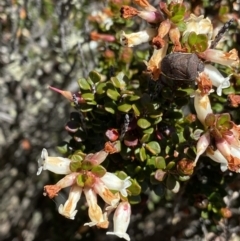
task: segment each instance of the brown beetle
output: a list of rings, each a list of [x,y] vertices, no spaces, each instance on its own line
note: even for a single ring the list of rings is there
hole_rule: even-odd
[[[199,73],[203,72],[204,68],[204,63],[200,60],[196,54],[192,53],[182,53],[176,52],[178,53],[171,53],[164,57],[161,63],[161,73],[167,78],[182,81],[195,81],[199,74]]]

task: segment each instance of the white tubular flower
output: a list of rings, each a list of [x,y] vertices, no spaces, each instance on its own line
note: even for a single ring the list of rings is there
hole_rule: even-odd
[[[124,46],[129,47],[133,47],[140,44],[151,41],[153,37],[157,35],[157,30],[153,28],[147,28],[147,29],[136,33],[126,34],[125,33],[123,30],[120,37],[120,43]]]
[[[42,150],[41,157],[38,161],[38,165],[39,167],[37,173],[37,175],[40,175],[43,169],[44,170],[48,170],[57,174],[67,174],[71,173],[71,171],[69,167],[71,160],[67,158],[59,157],[54,157],[48,156],[48,153],[46,149],[45,148]]]
[[[118,203],[119,203],[120,199],[120,197],[119,193],[117,193],[113,194],[100,178],[95,177],[95,182],[93,186],[94,191],[105,201],[105,203],[109,204],[111,207],[116,208]]]
[[[87,223],[84,224],[85,227],[87,225],[91,227],[96,225],[97,226],[101,228],[108,228],[109,223],[107,217],[107,213],[103,213],[100,207],[98,206],[97,201],[97,196],[93,189],[89,188],[84,188],[84,193],[86,197],[87,202],[89,207],[88,212],[89,217],[91,220],[91,222]]]
[[[220,163],[220,168],[222,172],[226,171],[228,168],[228,162],[224,156],[222,155],[218,149],[214,151],[213,150],[208,148],[206,152],[206,156],[207,156],[213,160],[214,161],[218,163]]]
[[[65,217],[73,220],[74,219],[77,212],[76,208],[77,204],[81,197],[82,192],[82,188],[76,185],[72,186],[70,191],[69,194],[68,200],[66,201],[64,205],[62,204],[59,206],[58,211],[61,215],[65,216]]]
[[[213,113],[210,102],[208,95],[204,95],[202,96],[200,91],[198,90],[195,91],[194,101],[194,105],[197,115],[197,117],[201,123],[205,126],[205,120],[206,116],[210,113]]]
[[[209,40],[212,38],[213,32],[213,27],[210,19],[208,18],[204,18],[204,16],[203,15],[199,16],[193,15],[195,14],[190,14],[190,16],[186,21],[186,29],[183,34],[184,35],[191,32],[195,32],[197,34],[206,34]]]
[[[208,131],[204,133],[199,139],[197,143],[197,154],[194,162],[194,166],[195,166],[200,156],[205,152],[207,148],[210,144],[210,134]]]
[[[128,195],[126,190],[131,184],[130,178],[129,176],[125,179],[123,180],[118,177],[114,174],[109,172],[106,172],[104,176],[100,178],[107,187],[108,188],[111,190],[119,191],[123,197],[127,197],[127,195]]]
[[[118,206],[114,214],[113,220],[114,224],[114,231],[112,232],[108,232],[105,234],[110,235],[115,235],[119,237],[120,238],[124,238],[125,240],[130,241],[130,237],[129,236],[126,232],[127,229],[130,221],[131,211],[131,207],[129,203],[127,202],[121,202]]]
[[[229,81],[231,77],[231,75],[225,78],[222,75],[218,70],[218,69],[213,66],[209,64],[206,64],[204,69],[204,73],[206,73],[210,79],[211,81],[213,86],[217,87],[217,95],[221,96],[222,94],[222,89],[227,88],[230,86],[230,82]]]
[[[200,57],[208,61],[209,61],[223,65],[228,66],[234,67],[238,67],[239,65],[239,60],[238,53],[236,49],[233,49],[228,52],[224,52],[220,50],[212,49],[208,49],[203,52],[198,54],[199,56]]]

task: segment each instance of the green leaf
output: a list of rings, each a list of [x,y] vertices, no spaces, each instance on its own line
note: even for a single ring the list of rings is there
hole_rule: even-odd
[[[83,176],[83,174],[79,174],[76,179],[76,182],[78,186],[83,187],[84,187],[84,183],[85,179]]]
[[[183,182],[186,181],[188,181],[190,178],[190,176],[179,176],[178,179]]]
[[[203,210],[201,213],[201,217],[204,219],[208,219],[209,217],[209,213],[207,211]]]
[[[159,185],[155,185],[153,188],[154,193],[159,197],[164,197],[164,196],[166,189],[164,185],[162,184],[157,184]]]
[[[154,155],[156,155],[160,153],[161,151],[161,149],[159,143],[155,141],[151,141],[153,142],[150,142],[145,145],[146,149],[152,153]]]
[[[134,104],[133,103],[132,108],[134,112],[134,114],[136,117],[140,116],[141,112],[141,108],[140,105],[136,104]]]
[[[152,127],[144,130],[143,129],[143,133],[146,134],[152,134],[154,132],[154,128]]]
[[[91,169],[91,172],[97,176],[98,177],[103,177],[105,175],[107,171],[106,170],[103,166],[99,165],[95,166]]]
[[[140,140],[141,143],[144,143],[149,142],[149,141],[151,137],[151,135],[149,134],[144,134]]]
[[[100,95],[104,94],[106,91],[106,83],[101,82],[103,83],[98,83],[96,87],[96,93]]]
[[[129,101],[135,101],[141,98],[140,97],[139,95],[130,95],[126,97],[126,100]]]
[[[136,196],[140,194],[141,192],[141,187],[138,183],[137,180],[133,179],[131,179],[132,185],[127,189],[129,190],[131,195]]]
[[[132,106],[131,104],[125,103],[120,103],[122,104],[118,105],[118,110],[122,112],[127,113],[131,110]]]
[[[181,119],[182,117],[182,113],[178,111],[174,111],[170,110],[167,112],[167,117],[170,119]]]
[[[73,161],[80,162],[83,160],[82,156],[74,154],[73,154],[70,159]]]
[[[81,104],[80,108],[82,112],[87,112],[92,111],[93,106],[92,108],[92,106],[85,103]]]
[[[179,138],[177,133],[175,132],[174,131],[171,135],[171,139],[173,144],[175,144],[175,145],[179,143]]]
[[[176,163],[172,161],[168,163],[166,169],[167,170],[171,170],[174,166],[175,168]]]
[[[161,169],[165,169],[166,167],[166,163],[164,158],[160,156],[156,156],[158,157],[155,157],[155,164],[156,168]]]
[[[195,45],[195,44],[197,40],[197,34],[194,32],[190,32],[188,38],[188,44],[191,46]]]
[[[121,85],[118,79],[116,78],[118,77],[111,77],[111,81],[114,86],[115,87],[120,89],[121,87]]]
[[[104,109],[108,112],[112,114],[115,114],[117,107],[117,105],[113,102],[109,102],[111,101],[107,102],[104,104]]]
[[[126,82],[128,82],[128,78],[127,77],[123,72],[119,72],[116,77],[118,80],[120,90],[121,89],[125,89],[126,85]]]
[[[218,128],[227,124],[231,121],[231,118],[229,113],[224,113],[220,115],[217,119],[216,125],[217,127]]]
[[[107,89],[107,96],[113,100],[116,101],[120,98],[120,95],[116,90],[112,89]]]
[[[185,140],[189,140],[191,135],[191,130],[189,126],[185,126],[184,128],[183,135],[185,139]]]
[[[145,161],[147,157],[146,152],[144,147],[141,147],[139,153],[140,159],[142,162]]]
[[[86,79],[82,78],[78,80],[78,84],[80,88],[80,89],[85,90],[91,90],[91,86],[90,85],[87,81]]]
[[[141,118],[139,120],[138,118],[137,124],[140,128],[145,129],[151,126],[151,124],[147,119]]]
[[[93,164],[91,162],[87,161],[83,161],[82,164],[82,169],[85,170],[91,170],[93,166]]]
[[[69,145],[68,142],[64,141],[58,145],[57,148],[58,152],[59,152],[63,155],[67,154],[68,152]]]
[[[214,125],[215,123],[215,119],[216,121],[215,115],[212,113],[210,113],[206,116],[205,121],[206,126],[210,127]]]
[[[94,94],[92,93],[84,93],[83,95],[82,93],[82,98],[87,101],[93,101],[94,99]]]
[[[101,76],[98,72],[94,71],[91,71],[89,74],[89,78],[95,83],[102,81],[101,80]]]
[[[175,179],[173,175],[168,175],[166,183],[167,188],[173,192],[176,193],[179,191],[180,187],[180,183]]]
[[[140,203],[141,202],[141,198],[140,195],[136,195],[138,196],[129,196],[128,199],[129,203],[133,205],[136,204]]]
[[[71,165],[69,166],[71,171],[74,172],[76,172],[80,170],[81,168],[81,162],[79,161],[73,161],[69,164]]]

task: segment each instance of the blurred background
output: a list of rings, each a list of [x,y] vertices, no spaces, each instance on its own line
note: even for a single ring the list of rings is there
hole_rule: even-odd
[[[43,196],[43,185],[52,184],[59,180],[58,176],[45,172],[37,176],[37,161],[44,146],[52,156],[57,155],[56,147],[59,142],[68,138],[64,126],[67,121],[72,110],[68,101],[61,96],[48,89],[48,85],[74,92],[78,90],[77,80],[82,77],[86,77],[90,71],[98,67],[98,50],[94,41],[90,40],[90,33],[93,29],[88,17],[107,6],[107,1],[67,0],[1,0],[0,5],[0,240],[26,241],[69,240],[117,240],[117,237],[105,236],[105,231],[82,226],[88,219],[86,210],[79,211],[76,221],[68,220],[58,214],[56,202]],[[150,237],[154,240],[168,241],[181,240],[227,240],[221,234],[225,232],[240,232],[239,226],[240,216],[237,209],[233,229],[229,230],[226,226],[222,228],[219,236],[215,235],[217,231],[207,232],[204,221],[200,220],[195,209],[186,209],[187,201],[180,193],[175,199],[167,202],[162,206],[160,201],[155,207],[149,207],[144,203],[134,208],[129,234],[135,240],[146,240]],[[199,1],[195,0],[190,3],[196,6],[196,11],[202,11],[206,15],[214,15],[214,11],[221,5],[223,1]],[[235,16],[239,13],[238,1],[224,1],[235,12]],[[239,34],[235,34],[231,41],[239,42]],[[58,198],[65,200],[64,193]],[[235,185],[239,187],[240,183],[236,181]],[[238,192],[232,194],[238,195]],[[118,1],[120,5],[122,1]]]

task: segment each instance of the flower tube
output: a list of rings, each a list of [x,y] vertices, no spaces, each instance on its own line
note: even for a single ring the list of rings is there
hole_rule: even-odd
[[[228,162],[227,160],[221,153],[218,149],[216,150],[215,151],[210,148],[207,148],[206,152],[206,156],[207,156],[213,160],[214,161],[218,163],[220,163],[220,168],[222,172],[226,171],[228,168]]]
[[[119,237],[119,238],[123,238],[128,241],[130,241],[130,237],[129,236],[126,232],[127,229],[130,221],[131,211],[131,207],[129,203],[127,202],[121,202],[115,211],[113,219],[114,225],[114,231],[112,232],[108,232],[105,234],[110,235],[115,235]]]
[[[100,195],[103,200],[112,207],[116,208],[116,207],[119,202],[120,198],[119,193],[113,194],[107,187],[101,179],[96,177],[95,180],[95,182],[93,186],[93,190],[99,195]]]
[[[227,66],[236,67],[240,66],[239,65],[239,60],[238,53],[236,49],[233,49],[228,52],[227,53],[220,50],[212,49],[208,49],[201,53],[198,53],[198,56],[208,61],[209,61]]]
[[[161,72],[161,70],[160,68],[162,59],[166,56],[167,48],[168,50],[168,44],[166,40],[166,43],[162,48],[158,49],[154,49],[153,53],[151,57],[148,62],[146,60],[145,63],[147,67],[147,72],[150,73],[153,80],[158,80]]]
[[[38,168],[37,175],[40,175],[43,169],[44,170],[48,170],[54,173],[59,174],[67,174],[71,173],[69,166],[71,162],[71,160],[67,158],[59,157],[54,157],[48,156],[48,153],[46,149],[44,147],[41,154],[41,158],[38,161]]]
[[[64,205],[62,204],[60,205],[58,209],[59,213],[67,218],[72,219],[74,219],[77,212],[76,208],[77,204],[81,197],[82,192],[82,188],[76,185],[73,185],[71,188],[70,193],[69,191],[69,196],[67,200]]]
[[[231,77],[231,75],[225,78],[222,75],[218,70],[218,69],[213,66],[209,64],[205,64],[204,71],[204,73],[206,73],[210,79],[212,83],[213,86],[217,87],[217,95],[221,96],[222,94],[222,89],[227,88],[231,85],[230,84],[229,80]]]
[[[108,155],[108,153],[106,151],[102,150],[100,151],[95,153],[91,153],[87,155],[84,159],[84,161],[88,161],[89,162],[93,165],[96,166],[94,165],[99,165],[105,160]]]
[[[121,11],[120,9],[121,15],[121,17],[125,19],[130,18],[136,16],[138,16],[143,19],[150,23],[158,23],[164,20],[164,17],[162,13],[157,11],[140,11],[135,8],[128,6],[122,6]]]
[[[56,183],[55,185],[48,185],[44,186],[45,193],[44,194],[49,196],[49,198],[54,198],[58,193],[61,189],[74,185],[76,182],[76,178],[79,174],[78,172],[74,172],[67,175]]]
[[[125,33],[123,30],[120,37],[120,42],[123,46],[132,47],[133,47],[140,44],[151,41],[153,37],[157,34],[157,30],[153,28],[146,28],[148,29],[138,32],[129,34],[125,34]]]
[[[114,174],[109,172],[106,172],[104,176],[100,178],[107,187],[108,188],[111,190],[119,191],[123,197],[127,197],[127,195],[128,195],[126,190],[131,184],[130,178],[129,176],[123,180],[118,177]]]
[[[86,197],[87,202],[89,207],[88,211],[89,217],[91,220],[91,222],[87,223],[84,224],[85,227],[87,225],[91,227],[96,225],[97,226],[101,228],[108,228],[109,223],[107,219],[107,213],[103,213],[100,207],[98,206],[97,201],[97,196],[93,189],[89,188],[84,188],[84,193]]]

